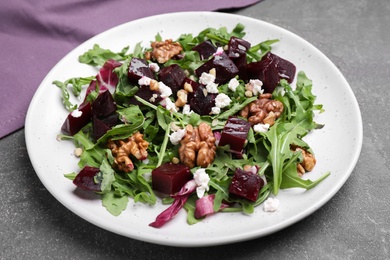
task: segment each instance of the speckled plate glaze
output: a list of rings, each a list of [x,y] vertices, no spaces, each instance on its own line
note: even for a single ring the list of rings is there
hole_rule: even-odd
[[[362,122],[359,107],[353,92],[344,77],[332,62],[322,53],[312,45],[298,36],[284,29],[262,21],[241,16],[212,12],[187,12],[161,15],[141,19],[118,26],[94,37],[82,44],[67,55],[53,68],[40,85],[29,107],[25,127],[26,141],[29,155],[34,168],[41,181],[51,194],[66,207],[82,218],[102,228],[131,238],[158,244],[177,246],[207,246],[237,242],[267,235],[280,230],[304,218],[318,209],[331,199],[347,180],[354,168],[359,156],[362,144]],[[247,34],[245,38],[253,44],[269,39],[280,39],[280,42],[274,45],[273,52],[293,62],[296,66],[298,71],[303,70],[313,81],[313,91],[317,98],[317,103],[323,104],[326,112],[318,115],[315,121],[326,125],[323,129],[314,131],[304,139],[311,145],[316,154],[318,162],[313,172],[307,174],[305,178],[315,179],[329,170],[332,174],[323,182],[312,190],[306,191],[297,189],[285,190],[278,195],[280,202],[280,209],[273,213],[264,212],[263,207],[259,206],[251,216],[240,213],[221,213],[210,216],[200,223],[193,225],[187,225],[184,209],[173,220],[158,230],[148,226],[162,210],[168,207],[158,203],[154,206],[134,203],[130,200],[127,210],[117,217],[110,215],[102,205],[97,196],[77,190],[73,184],[62,175],[77,170],[77,160],[73,154],[73,143],[66,141],[57,142],[56,137],[67,114],[61,102],[59,89],[51,84],[53,80],[65,80],[72,77],[96,75],[96,70],[78,62],[78,56],[86,51],[96,43],[102,47],[118,51],[129,44],[132,48],[141,40],[146,47],[158,32],[164,38],[176,38],[183,33],[197,33],[208,27],[217,27],[225,26],[230,30],[238,23],[245,25]]]

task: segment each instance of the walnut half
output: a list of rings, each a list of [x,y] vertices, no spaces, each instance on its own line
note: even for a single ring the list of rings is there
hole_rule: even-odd
[[[131,172],[134,168],[134,164],[130,158],[130,155],[132,155],[139,160],[143,160],[147,158],[148,155],[147,150],[149,143],[143,139],[143,134],[136,132],[132,136],[125,140],[110,140],[107,145],[115,159],[114,162],[114,166],[121,171],[127,172]]]
[[[297,164],[298,175],[301,176],[306,172],[312,171],[316,163],[316,159],[314,155],[306,150],[298,146],[292,146],[291,149],[293,151],[301,151],[302,153],[303,158],[302,162]]]
[[[167,40],[159,42],[153,42],[151,43],[152,51],[150,52],[145,53],[145,58],[148,59],[157,60],[157,62],[161,64],[166,62],[175,56],[181,53],[183,49],[179,42],[173,42],[172,39],[167,39]]]
[[[272,126],[277,118],[279,118],[283,111],[284,107],[280,101],[271,99],[273,94],[267,93],[265,94],[261,94],[258,99],[252,102],[240,111],[240,116],[246,118],[254,125],[259,123],[268,124]]]
[[[182,163],[192,169],[196,165],[205,168],[209,166],[214,160],[216,151],[215,138],[210,126],[206,123],[202,122],[199,126],[194,128],[192,125],[186,125],[186,133],[180,143],[179,153],[180,159]]]

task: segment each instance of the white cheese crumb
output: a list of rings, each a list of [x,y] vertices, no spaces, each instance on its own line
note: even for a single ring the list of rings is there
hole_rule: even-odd
[[[218,115],[216,114],[220,114],[221,110],[219,107],[212,107],[211,112],[211,114]]]
[[[228,88],[234,92],[235,92],[238,86],[239,86],[239,82],[236,78],[232,78],[229,82],[228,84]]]
[[[219,56],[223,54],[224,50],[222,47],[218,47],[216,51],[213,55],[214,56]]]
[[[149,67],[153,72],[158,72],[160,69],[159,65],[156,63],[151,63],[150,62]]]
[[[203,72],[200,77],[199,79],[199,83],[200,83],[204,85],[208,85],[210,83],[214,83],[215,79],[215,75],[213,75],[209,73]]]
[[[163,99],[160,103],[160,104],[168,110],[172,112],[177,112],[177,108],[175,104],[170,100],[171,99],[167,97]]]
[[[187,104],[183,106],[182,113],[186,115],[190,115],[192,112],[193,114],[193,112],[190,107],[191,106]]]
[[[199,168],[201,169],[196,170],[194,174],[194,179],[197,186],[196,190],[198,198],[202,198],[204,195],[205,191],[208,191],[209,189],[209,188],[208,184],[210,179],[204,168]]]
[[[144,76],[143,76],[138,80],[138,84],[140,85],[149,86],[151,81],[151,78]]]
[[[162,82],[159,82],[159,91],[162,98],[164,98],[168,97],[172,95],[172,89],[166,85]]]
[[[206,85],[206,89],[208,93],[214,93],[214,94],[218,93],[218,85],[212,82],[211,82]]]
[[[263,83],[258,79],[250,79],[248,84],[247,85],[247,89],[251,91],[255,95],[262,94],[264,90],[262,89]]]
[[[227,106],[231,103],[231,100],[228,95],[224,94],[225,93],[221,93],[217,95],[215,99],[215,103],[216,107],[223,108]]]
[[[266,133],[269,129],[270,125],[268,124],[264,124],[258,123],[260,124],[257,124],[253,126],[253,130],[258,133]]]
[[[271,197],[267,199],[264,203],[264,211],[267,212],[274,212],[278,210],[279,208],[279,200],[276,198],[271,198]]]
[[[77,109],[75,111],[74,109],[71,113],[71,116],[75,118],[79,118],[82,114],[82,111],[81,111]]]
[[[186,133],[186,130],[184,129],[178,129],[178,130],[169,135],[170,139],[170,142],[174,145],[178,145],[179,143]]]

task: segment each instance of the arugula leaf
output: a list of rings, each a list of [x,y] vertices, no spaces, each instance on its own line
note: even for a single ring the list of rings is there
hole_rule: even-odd
[[[318,125],[314,122],[314,112],[318,107],[314,105],[315,97],[311,92],[311,82],[304,73],[300,72],[297,81],[297,87],[294,92],[286,80],[281,80],[280,84],[284,91],[274,91],[276,98],[283,102],[285,109],[283,114],[267,132],[262,134],[264,138],[264,145],[269,152],[268,159],[272,166],[273,176],[273,194],[277,195],[282,183],[282,181],[285,176],[286,171],[284,166],[290,162],[294,158],[294,154],[289,147],[292,145],[297,145],[306,148],[310,147],[301,139]],[[291,179],[291,174],[286,177]],[[286,187],[285,182],[282,187]],[[287,169],[293,169],[289,167]]]
[[[101,195],[102,200],[102,204],[111,214],[115,216],[119,216],[127,207],[128,201],[128,197],[126,196],[117,196],[112,190],[110,191],[105,193]]]
[[[80,95],[83,86],[87,85],[88,84],[97,77],[93,76],[90,76],[92,77],[81,77],[71,78],[63,82],[56,80],[52,82],[55,85],[61,89],[63,103],[66,109],[71,112],[77,108],[77,104],[72,104],[70,100],[70,96],[69,92],[68,87],[70,84],[73,93],[76,97]]]
[[[128,57],[126,54],[129,49],[129,46],[123,48],[120,52],[116,53],[108,49],[101,48],[98,44],[94,44],[92,49],[89,50],[83,54],[79,56],[79,62],[87,64],[93,66],[103,66],[104,63],[109,59],[113,59],[119,61],[124,60]]]

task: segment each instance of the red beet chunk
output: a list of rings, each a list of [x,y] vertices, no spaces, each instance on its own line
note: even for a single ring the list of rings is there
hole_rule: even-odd
[[[136,83],[137,83],[139,79],[143,76],[145,76],[152,79],[156,79],[155,78],[153,71],[149,68],[148,63],[145,59],[137,58],[132,58],[130,62],[130,63],[128,71],[128,77],[131,82]]]
[[[237,75],[239,71],[237,67],[231,59],[224,53],[220,54],[222,55],[217,55],[205,63],[195,70],[196,73],[199,78],[203,72],[209,73],[209,71],[213,68],[215,68],[216,72],[216,76],[215,83],[219,84],[223,84],[225,83]]]
[[[219,146],[230,145],[231,152],[237,154],[241,154],[245,145],[247,138],[248,133],[251,126],[251,123],[242,119],[234,117],[230,117],[227,121],[223,129],[221,134],[221,138],[219,142]]]
[[[78,173],[73,181],[74,184],[78,187],[85,190],[96,191],[101,191],[100,187],[100,183],[95,183],[94,179],[96,175],[100,172],[99,168],[88,166],[86,166]]]
[[[228,46],[228,51],[227,53],[229,58],[233,59],[238,58],[244,54],[246,54],[247,50],[251,47],[251,44],[249,42],[239,38],[232,36],[229,41]]]
[[[215,99],[217,95],[218,94],[207,93],[206,97],[205,94],[206,90],[204,86],[200,85],[190,98],[190,108],[196,113],[200,115],[206,115],[210,114],[211,110],[215,105]]]
[[[173,94],[176,95],[177,91],[182,88],[182,86],[183,82],[186,77],[185,73],[182,68],[179,65],[175,64],[170,65],[170,66],[162,68],[158,74],[159,80],[172,89]]]
[[[192,90],[192,92],[189,92],[187,98],[188,102],[190,102],[197,90],[200,86],[200,84],[198,82],[194,81],[189,78],[185,78],[183,82],[183,89],[185,84],[189,84],[191,86]]]
[[[192,174],[187,166],[181,164],[165,163],[152,171],[152,185],[153,189],[162,193],[169,194],[173,194],[179,191],[183,186],[187,182],[192,179]]]
[[[113,98],[111,94],[108,90],[106,90],[98,95],[96,99],[93,101],[92,106],[92,114],[97,117],[99,118],[103,118],[108,116],[116,112],[116,105]]]
[[[86,102],[85,102],[76,110],[70,113],[69,114],[65,120],[61,128],[62,132],[69,135],[73,136],[74,135],[78,132],[91,121],[92,115],[91,107],[90,103]]]
[[[96,141],[100,138],[108,131],[119,122],[118,121],[119,118],[117,114],[113,114],[104,118],[100,119],[95,116],[93,116],[92,120],[93,132],[93,136],[95,141]]]
[[[263,186],[264,184],[264,180],[258,175],[254,173],[245,171],[241,169],[236,169],[235,173],[232,179],[232,181],[229,187],[229,193],[242,197],[251,201],[256,201],[260,190]]]
[[[137,92],[136,95],[141,98],[153,104],[158,104],[158,102],[162,99],[160,94],[159,92],[150,90],[150,88],[151,87],[142,85]],[[135,97],[131,97],[129,101],[129,104],[141,106],[144,105],[136,99]]]
[[[253,62],[248,64],[246,69],[247,71],[248,79],[260,79],[263,83],[263,87],[266,93],[272,93],[277,86],[281,79],[286,79],[290,83],[294,80],[296,69],[295,65],[288,61],[270,52],[268,52],[261,60],[257,62]]]
[[[216,52],[217,48],[218,47],[214,46],[210,40],[207,40],[203,42],[194,47],[193,48],[192,50],[198,52],[201,60],[203,60],[207,59],[211,56]]]

